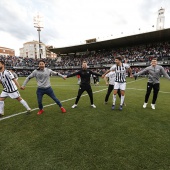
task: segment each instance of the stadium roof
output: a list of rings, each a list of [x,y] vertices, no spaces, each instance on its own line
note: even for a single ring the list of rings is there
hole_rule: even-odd
[[[58,54],[64,54],[81,52],[90,51],[96,51],[116,48],[117,47],[125,47],[142,44],[149,43],[164,41],[169,41],[170,39],[170,29],[165,29],[163,30],[162,30],[151,32],[144,33],[130,36],[113,39],[105,41],[102,41],[94,43],[80,45],[74,46],[65,47],[59,48],[55,48],[49,50],[51,51]]]

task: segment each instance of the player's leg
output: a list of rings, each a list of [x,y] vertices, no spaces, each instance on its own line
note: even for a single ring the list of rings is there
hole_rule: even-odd
[[[85,90],[85,88],[84,87],[80,85],[78,92],[78,95],[77,95],[75,103],[72,107],[73,108],[77,107],[77,105],[82,94]]]
[[[113,103],[112,108],[114,111],[115,102],[116,104],[116,97],[118,89],[120,89],[120,84],[117,82],[115,82],[113,93]]]
[[[118,89],[117,93],[119,97],[120,99],[121,97],[121,91],[122,90]]]
[[[64,108],[59,100],[55,95],[52,88],[50,86],[47,90],[46,88],[46,94],[53,99],[56,103],[56,105],[57,103],[63,113],[67,112],[66,111],[65,108]]]
[[[9,96],[7,92],[2,91],[0,95],[0,116],[3,116],[4,114],[4,104],[5,106],[4,101],[5,99],[7,99],[5,98]]]
[[[115,108],[116,98],[117,93],[117,89],[115,89],[113,91],[113,99],[112,110],[116,109]],[[113,87],[115,88],[115,86]]]
[[[116,97],[118,89],[114,89],[113,92],[113,105],[115,105],[116,101]]]
[[[45,93],[54,100],[59,107],[63,107],[62,106],[61,102],[57,99],[51,87],[48,88],[48,90],[47,88]]]
[[[160,88],[160,84],[158,83],[156,84],[154,84],[153,87],[153,97],[152,104],[155,104],[157,99],[158,93]]]
[[[111,85],[109,84],[106,96],[105,97],[105,103],[107,103],[110,95],[113,90],[114,86],[115,85]]]
[[[125,96],[126,82],[122,83],[120,85],[121,94],[121,98],[119,110],[122,110],[123,109],[123,105],[125,97]]]
[[[93,102],[93,95],[92,91],[91,86],[87,86],[86,89],[87,92],[90,98],[91,105],[93,108],[97,108],[96,107]]]
[[[125,96],[125,90],[121,90],[121,99],[120,97],[121,100],[120,105],[122,106],[124,102]]]
[[[145,101],[143,105],[143,108],[146,108],[150,94],[153,87],[153,84],[148,82],[147,85],[147,90],[145,96]]]
[[[37,98],[39,110],[43,112],[42,98],[43,98],[44,93],[44,89],[37,88],[36,95],[37,93]]]
[[[31,110],[31,109],[25,100],[20,97],[22,96],[20,96],[16,98],[27,110],[29,113]]]
[[[0,97],[0,117],[4,115],[4,104],[5,106],[4,102],[5,98]]]
[[[8,95],[10,98],[18,100],[26,109],[28,114],[31,110],[31,108],[30,108],[25,100],[21,98],[19,91],[15,91],[17,92],[9,93],[8,94]]]
[[[152,109],[155,109],[155,105],[157,98],[160,87],[160,85],[161,84],[157,83],[153,85],[153,95],[152,104],[151,105]]]
[[[118,89],[117,93],[120,99],[121,99],[121,91],[122,90]],[[126,106],[126,104],[127,103],[123,102],[123,105]]]

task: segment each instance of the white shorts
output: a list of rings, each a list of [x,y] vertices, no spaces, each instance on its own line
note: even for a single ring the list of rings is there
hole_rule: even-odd
[[[114,89],[117,90],[119,89],[125,91],[126,87],[126,82],[123,83],[115,82]]]
[[[0,97],[4,98],[9,97],[13,99],[15,99],[19,97],[20,97],[20,95],[19,91],[13,92],[14,93],[9,93],[2,91],[1,95],[0,96]]]

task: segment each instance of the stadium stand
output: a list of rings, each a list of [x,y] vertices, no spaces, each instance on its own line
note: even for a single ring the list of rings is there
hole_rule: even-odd
[[[149,65],[152,58],[157,58],[158,64],[163,65],[168,74],[170,74],[170,40],[169,42],[170,29],[152,32],[151,33],[147,33],[136,36],[136,35],[128,37],[124,37],[123,39],[109,40],[104,42],[98,42],[86,45],[76,46],[72,47],[68,47],[57,49],[50,49],[54,52],[58,53],[58,57],[54,59],[47,58],[42,60],[46,61],[46,66],[54,70],[59,70],[66,74],[72,70],[76,70],[80,68],[83,60],[86,60],[88,64],[90,69],[100,69],[97,71],[104,69],[108,69],[114,63],[114,59],[116,56],[120,56],[130,64],[132,68],[134,73],[140,70],[140,69]],[[41,59],[26,58],[11,56],[0,55],[0,60],[4,60],[6,64],[6,68],[9,69],[14,68],[17,72],[19,76],[27,76],[34,69],[38,68],[38,61]],[[59,54],[61,50],[64,54]],[[87,47],[92,50],[86,50]]]

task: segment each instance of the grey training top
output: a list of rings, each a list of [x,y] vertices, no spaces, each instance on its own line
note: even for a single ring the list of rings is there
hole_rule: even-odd
[[[165,71],[163,67],[159,65],[155,65],[157,66],[151,66],[147,67],[143,70],[139,72],[136,74],[134,75],[136,76],[140,75],[146,72],[149,72],[148,82],[155,84],[155,83],[159,83],[159,79],[162,73],[164,76],[164,77],[168,78],[170,81],[170,78],[166,72]]]
[[[38,88],[47,88],[51,86],[50,80],[50,76],[53,75],[58,75],[62,77],[64,76],[59,73],[51,70],[52,69],[44,68],[44,70],[34,70],[25,80],[22,86],[26,86],[26,85],[29,81],[31,78],[35,77],[37,82]]]

